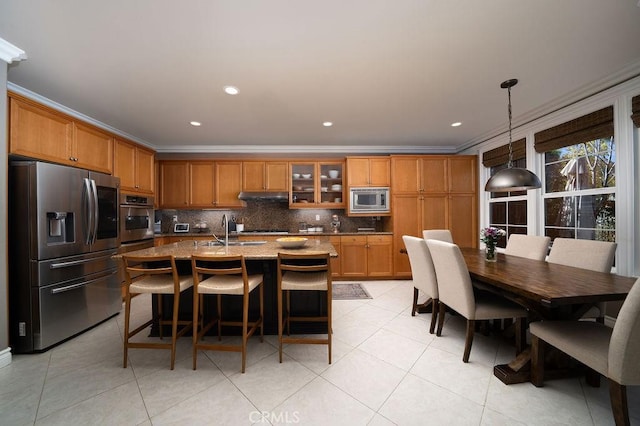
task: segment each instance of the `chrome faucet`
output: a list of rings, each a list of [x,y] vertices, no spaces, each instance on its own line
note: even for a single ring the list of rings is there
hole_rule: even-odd
[[[226,214],[223,214],[222,220],[222,224],[224,228],[225,236],[224,243],[226,248],[227,246],[228,248],[229,237],[229,233],[228,218]]]

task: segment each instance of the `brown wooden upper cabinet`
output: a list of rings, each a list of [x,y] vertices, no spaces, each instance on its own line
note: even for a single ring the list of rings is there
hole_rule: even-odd
[[[288,162],[284,161],[277,162],[273,161],[266,162],[260,161],[244,161],[242,167],[242,191],[250,191],[284,192],[288,191],[288,184],[289,180],[288,173]]]
[[[390,157],[346,157],[347,181],[347,187],[386,187],[390,186]]]
[[[114,175],[120,178],[121,182],[121,191],[126,192],[149,194],[153,194],[155,190],[155,165],[154,167],[155,153],[151,150],[147,149],[131,142],[116,138],[114,152]]]
[[[329,160],[317,162],[293,161],[289,163],[291,180],[291,187],[289,199],[289,208],[325,208],[344,209],[345,205],[345,199],[344,195],[345,191],[343,171],[344,173],[345,161],[336,161]]]
[[[13,93],[9,93],[9,153],[97,171],[110,174],[113,172],[113,139],[112,135],[96,127],[78,121],[69,116]]]
[[[238,199],[238,195],[242,187],[242,162],[238,161],[160,161],[160,208],[231,208],[244,206],[243,202]]]

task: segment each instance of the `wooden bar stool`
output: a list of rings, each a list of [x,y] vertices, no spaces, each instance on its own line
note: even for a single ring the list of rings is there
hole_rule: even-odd
[[[278,253],[277,270],[278,333],[279,341],[279,360],[282,364],[282,349],[283,343],[305,344],[328,344],[328,361],[331,365],[332,331],[332,288],[330,254],[328,253],[296,254]],[[291,316],[290,291],[326,291],[326,315],[310,316]],[[314,338],[290,337],[290,322],[327,322],[327,338]],[[283,293],[286,293],[286,312],[283,313]],[[282,336],[285,323],[287,328],[287,336]]]
[[[178,321],[180,294],[194,285],[192,276],[179,276],[177,270],[174,256],[135,256],[123,255],[126,282],[125,295],[125,321],[123,367],[127,368],[128,348],[165,349],[170,349],[171,353],[170,369],[174,370],[176,346],[176,340],[192,328],[192,321]],[[157,315],[132,331],[129,331],[130,325],[131,295],[149,293],[157,295]],[[152,324],[157,321],[160,339],[164,338],[162,331],[164,325],[172,325],[171,343],[130,342],[130,338],[134,336]],[[165,294],[173,295],[173,312],[171,320],[163,320],[162,315],[162,297]],[[179,333],[177,330],[178,325],[183,325]]]
[[[198,349],[208,350],[241,352],[242,356],[241,367],[241,372],[245,373],[246,359],[246,349],[248,338],[252,336],[259,326],[260,330],[260,339],[263,343],[264,294],[263,289],[263,274],[248,275],[244,256],[199,256],[193,255],[192,260],[192,270],[194,278],[193,315],[194,330],[193,337],[193,369],[196,369]],[[203,337],[216,323],[218,327],[218,340],[221,340],[221,334],[222,326],[242,326],[242,341],[240,345],[227,345],[203,343]],[[242,296],[243,300],[242,311],[242,321],[222,321],[222,295],[231,295]],[[200,311],[203,306],[204,294],[217,294],[217,316],[205,325]],[[259,290],[259,318],[249,323],[248,316],[249,300],[250,294],[257,286]],[[202,325],[198,332],[198,323]]]

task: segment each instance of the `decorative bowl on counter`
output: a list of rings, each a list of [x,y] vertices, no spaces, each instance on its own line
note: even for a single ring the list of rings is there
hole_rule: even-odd
[[[281,247],[286,248],[301,248],[307,243],[308,239],[304,237],[299,237],[294,236],[290,237],[282,237],[275,240]]]

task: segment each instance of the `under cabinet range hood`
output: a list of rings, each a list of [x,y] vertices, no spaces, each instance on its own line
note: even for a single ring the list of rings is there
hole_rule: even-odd
[[[288,202],[289,196],[288,192],[256,192],[244,191],[239,193],[238,198],[244,201],[253,201],[258,200],[265,201]]]

